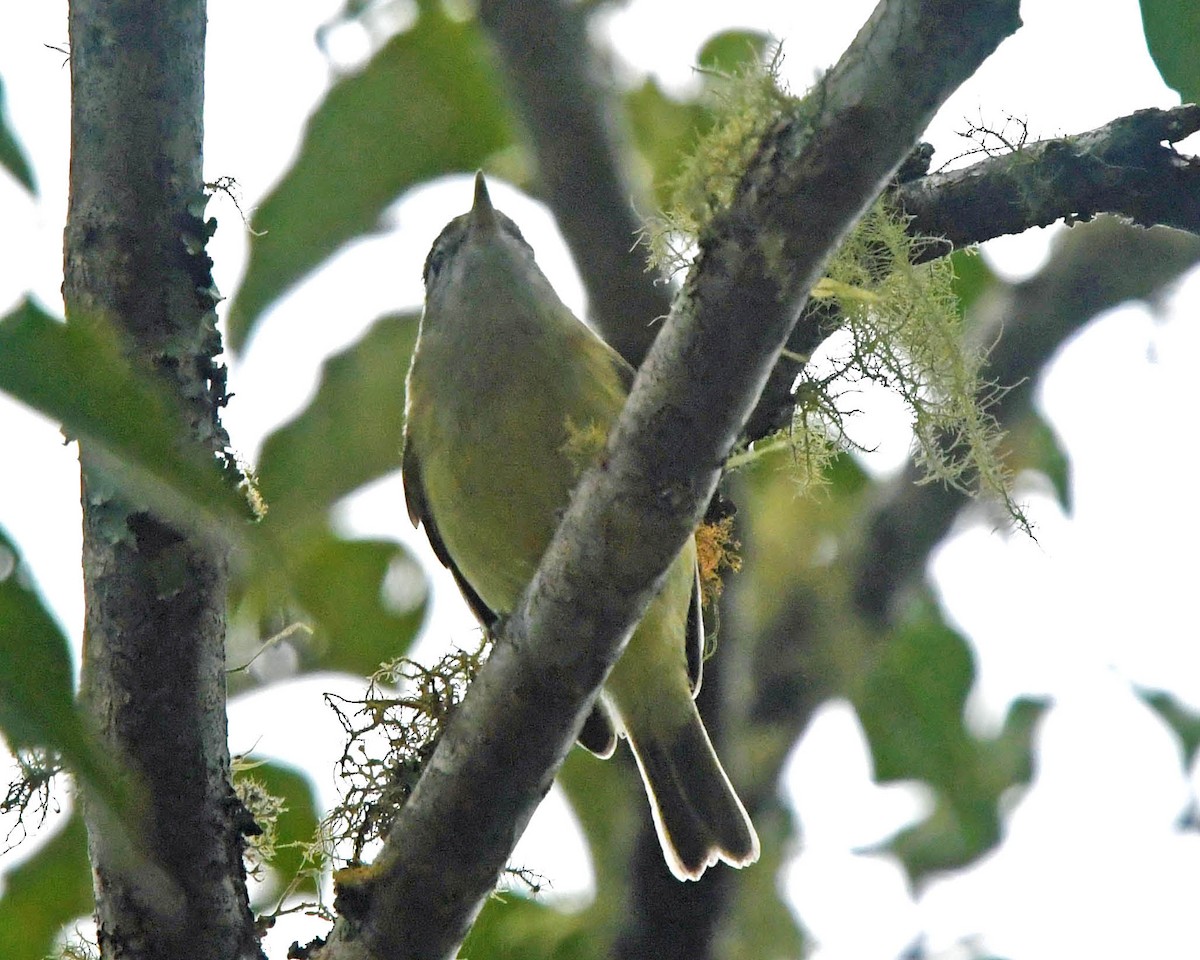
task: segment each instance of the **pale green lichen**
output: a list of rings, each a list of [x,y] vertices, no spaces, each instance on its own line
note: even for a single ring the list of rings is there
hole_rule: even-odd
[[[236,795],[253,818],[260,831],[246,836],[245,858],[248,877],[262,879],[265,869],[275,858],[278,836],[278,818],[287,810],[286,801],[270,792],[266,785],[248,773],[257,763],[234,760],[233,784]]]
[[[281,915],[302,910],[332,920],[334,915],[322,899],[284,906],[303,885],[321,891],[323,878],[331,872],[338,890],[370,885],[377,873],[369,861],[391,829],[417,783],[447,723],[480,668],[491,642],[486,635],[474,651],[452,650],[430,668],[403,657],[383,665],[371,678],[367,689],[360,699],[347,699],[326,693],[325,698],[348,735],[341,759],[337,763],[342,798],[324,818],[311,841],[299,845],[302,863],[280,896],[275,910],[263,915],[259,923],[269,923]],[[535,871],[509,866],[504,875],[536,892],[542,882]],[[251,807],[266,834],[267,828],[256,807]],[[246,799],[256,801],[253,792]]]
[[[939,481],[964,492],[981,493],[999,499],[1018,526],[1029,531],[1029,522],[1011,496],[1011,482],[998,451],[1002,435],[989,407],[1003,391],[981,375],[986,351],[968,346],[963,335],[961,314],[952,286],[954,270],[948,257],[914,265],[922,241],[908,234],[905,221],[881,198],[854,229],[829,266],[828,275],[838,289],[855,291],[852,295],[833,294],[852,346],[840,361],[845,378],[872,380],[898,393],[911,411],[915,458],[926,474],[926,481]]]
[[[732,75],[705,71],[711,107],[717,120],[682,164],[669,188],[671,207],[647,225],[645,239],[650,251],[650,262],[670,275],[690,265],[694,241],[719,212],[730,204],[739,181],[758,148],[763,135],[782,114],[793,112],[799,102],[783,88],[777,76],[782,59],[778,44],[770,50],[767,63],[747,67]]]
[[[811,296],[835,302],[850,345],[841,355],[830,357],[823,373],[813,374],[806,358],[798,358],[794,414],[788,429],[730,457],[728,468],[736,468],[784,445],[791,451],[797,482],[802,488],[821,483],[830,460],[841,450],[857,447],[846,426],[855,411],[845,403],[864,380],[881,384],[899,394],[911,410],[915,459],[928,478],[955,488],[997,497],[1017,524],[1028,531],[1029,523],[1011,496],[1010,480],[998,451],[1002,434],[987,408],[1002,391],[980,375],[985,353],[965,345],[960,312],[952,287],[952,268],[947,258],[914,266],[922,240],[909,235],[905,219],[881,198],[851,231]],[[766,63],[723,78],[713,86],[715,123],[700,140],[673,185],[670,209],[646,229],[652,265],[672,275],[689,264],[698,240],[734,198],[742,178],[768,133],[783,119],[795,124],[818,108],[821,87],[804,99],[793,98],[778,82],[780,54],[777,48]],[[788,267],[782,237],[760,234],[756,241],[765,261],[786,287]]]

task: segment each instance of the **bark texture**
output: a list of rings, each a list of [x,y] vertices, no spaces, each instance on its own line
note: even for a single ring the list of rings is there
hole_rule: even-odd
[[[82,697],[105,748],[122,763],[145,798],[130,840],[96,803],[85,803],[102,957],[223,960],[260,957],[245,890],[242,835],[254,827],[230,787],[225,705],[224,625],[227,557],[217,539],[161,518],[128,497],[86,444],[81,450],[84,520],[85,637]],[[216,298],[203,245],[209,229],[197,216],[204,198],[201,168],[205,0],[71,0],[72,139],[64,293],[69,323],[92,324],[113,334],[137,371],[158,379],[179,402],[181,444],[204,445],[216,455],[226,444],[216,416],[224,400],[224,375],[213,359],[221,346],[214,326]]]

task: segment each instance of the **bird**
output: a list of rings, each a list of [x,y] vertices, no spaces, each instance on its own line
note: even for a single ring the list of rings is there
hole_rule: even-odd
[[[493,207],[484,175],[478,172],[470,211],[451,220],[433,243],[424,265],[425,301],[408,375],[401,473],[407,510],[414,527],[423,527],[437,559],[449,569],[475,617],[489,630],[512,612],[532,578],[586,463],[589,431],[600,431],[591,451],[594,458],[625,403],[635,374],[631,366],[565,306],[535,261],[534,252],[513,220]],[[621,736],[629,742],[643,782],[666,866],[679,880],[695,880],[718,861],[740,868],[756,861],[761,847],[755,829],[715,752],[694,701],[701,682],[704,634],[695,540],[690,538],[670,567],[663,584],[610,673],[579,735],[579,742],[598,756],[611,757]]]

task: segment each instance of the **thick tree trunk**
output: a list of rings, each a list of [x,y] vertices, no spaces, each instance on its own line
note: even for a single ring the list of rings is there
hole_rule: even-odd
[[[231,959],[260,956],[247,901],[241,837],[251,822],[230,788],[225,706],[224,639],[226,560],[224,547],[135,503],[100,467],[95,450],[82,448],[86,611],[82,696],[106,748],[131,772],[148,797],[132,844],[120,838],[99,806],[85,803],[102,957]],[[205,227],[197,215],[204,194],[201,167],[205,0],[71,0],[72,142],[64,291],[69,323],[96,323],[114,332],[136,368],[163,381],[184,409],[180,443],[203,444],[217,453],[226,445],[215,414],[224,399],[223,377],[213,359],[219,348]]]

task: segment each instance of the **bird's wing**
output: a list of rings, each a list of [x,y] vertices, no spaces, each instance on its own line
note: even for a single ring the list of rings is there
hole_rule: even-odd
[[[491,629],[499,619],[498,614],[486,604],[461,572],[445,545],[428,505],[423,485],[419,455],[412,441],[411,435],[406,435],[402,460],[402,478],[408,515],[414,527],[422,524],[435,554],[442,564],[448,568],[472,612],[485,628]]]
[[[410,436],[406,434],[402,459],[402,479],[408,515],[414,527],[423,526],[436,556],[450,572],[472,612],[484,627],[489,630],[495,626],[500,616],[486,604],[461,572],[445,545],[429,507],[423,486],[419,456]],[[586,749],[600,757],[607,758],[613,754],[618,740],[615,725],[602,700],[597,700],[579,735],[578,742]]]

